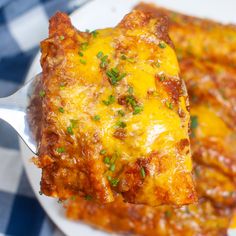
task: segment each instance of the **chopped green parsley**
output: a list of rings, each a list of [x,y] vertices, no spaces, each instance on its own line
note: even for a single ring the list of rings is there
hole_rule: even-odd
[[[159,47],[163,49],[166,48],[166,44],[164,42],[160,42],[159,45]]]
[[[67,127],[67,132],[72,135],[73,135],[73,130],[72,126],[68,126],[70,127]]]
[[[126,60],[127,59],[126,55],[122,54],[121,57],[122,60]]]
[[[42,97],[44,97],[46,93],[45,92],[44,90],[40,90],[39,92],[39,96]]]
[[[103,148],[100,152],[101,155],[105,155],[106,154],[106,150],[104,149]]]
[[[141,166],[140,173],[143,179],[144,177],[145,179],[146,174],[145,169],[142,167]]]
[[[85,200],[91,201],[93,198],[91,195],[87,195],[83,198],[85,198]]]
[[[112,163],[110,166],[110,171],[114,172],[115,170],[115,166],[116,168],[115,163]]]
[[[158,69],[160,67],[160,63],[158,62],[156,62],[155,65]]]
[[[109,70],[107,70],[106,74],[109,78],[110,83],[113,85],[115,85],[127,75],[126,73],[120,73],[117,68],[112,68]]]
[[[105,68],[108,64],[108,55],[105,55],[100,58],[101,61],[100,66],[101,68]]]
[[[113,187],[116,187],[118,185],[119,181],[120,180],[116,178],[112,178],[111,176],[109,176],[107,177],[110,183]]]
[[[126,123],[122,121],[119,121],[117,122],[115,127],[120,128],[125,128],[127,126]]]
[[[96,56],[97,56],[98,59],[101,59],[103,56],[103,52],[101,51],[99,51]]]
[[[105,164],[110,164],[110,158],[109,157],[105,157],[103,161],[104,161]]]
[[[117,111],[118,115],[123,116],[121,117],[125,116],[125,112],[123,110],[119,110]]]
[[[173,108],[173,104],[171,102],[167,101],[166,100],[166,105],[171,111]]]
[[[78,120],[72,119],[70,119],[71,127],[74,128],[77,126],[78,122]]]
[[[61,107],[57,110],[59,110],[59,112],[64,113],[64,109],[65,108]]]
[[[198,124],[198,117],[196,116],[191,116],[191,129],[193,129],[197,128]]]
[[[79,56],[83,57],[84,54],[80,51],[78,52]]]
[[[170,217],[171,216],[171,212],[172,211],[169,210],[165,211],[165,215],[166,217]]]
[[[124,54],[122,54],[120,58],[123,60],[127,60],[128,62],[133,63],[135,62],[135,59],[133,58],[129,58]]]
[[[106,106],[113,104],[115,101],[115,97],[112,95],[111,94],[108,98],[108,100],[104,100],[102,101],[104,105],[108,105]]]
[[[93,115],[93,120],[95,121],[99,121],[100,120],[100,116],[99,115],[95,115],[94,117]]]
[[[165,74],[164,76],[163,73],[160,77],[160,81],[162,82],[166,80]]]
[[[59,87],[62,91],[65,87],[65,84],[61,83],[59,86]]]
[[[131,96],[133,93],[133,87],[129,86],[128,91],[128,92]]]
[[[84,42],[82,43],[81,44],[81,48],[82,50],[86,50],[88,46],[88,42]]]
[[[134,105],[134,109],[133,113],[134,115],[138,114],[143,111],[143,107],[141,106],[136,105],[135,107]]]
[[[55,150],[59,153],[64,153],[65,152],[65,148],[64,147],[60,147]]]
[[[135,100],[134,96],[131,95],[126,97],[126,102],[130,105],[131,105],[133,109],[133,113],[134,115],[138,114],[143,111],[143,107],[137,104],[136,100]]]
[[[92,35],[95,39],[99,33],[95,30],[91,32]]]
[[[86,64],[86,60],[82,59],[80,59],[80,63],[85,65]]]

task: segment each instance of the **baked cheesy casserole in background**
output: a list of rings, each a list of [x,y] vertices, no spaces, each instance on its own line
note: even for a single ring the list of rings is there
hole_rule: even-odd
[[[38,165],[42,170],[41,191],[46,195],[66,199],[75,196],[80,196],[101,203],[113,202],[117,198],[117,194],[121,195],[123,200],[127,202],[154,206],[167,204],[179,206],[196,202],[196,194],[192,176],[192,167],[189,136],[189,122],[190,118],[188,98],[184,83],[179,77],[179,67],[173,46],[169,38],[166,18],[154,18],[149,14],[138,11],[133,11],[125,17],[116,27],[88,32],[80,32],[73,27],[68,16],[62,13],[57,13],[50,21],[49,38],[41,43],[42,56],[41,60],[43,79],[43,118],[39,151]]]
[[[175,46],[181,69],[181,77],[185,80],[190,99],[191,127],[191,145],[194,167],[194,176],[199,202],[178,208],[167,206],[152,207],[141,205],[135,205],[123,202],[119,195],[115,202],[104,205],[97,204],[90,199],[86,199],[76,196],[66,203],[66,213],[68,218],[85,222],[95,227],[114,233],[130,235],[161,236],[165,235],[190,236],[220,236],[226,235],[231,222],[236,204],[236,186],[235,182],[236,170],[236,69],[235,59],[236,31],[235,26],[224,25],[211,21],[187,16],[148,4],[139,4],[136,9],[148,12],[154,17],[168,17],[170,26],[169,34]]]

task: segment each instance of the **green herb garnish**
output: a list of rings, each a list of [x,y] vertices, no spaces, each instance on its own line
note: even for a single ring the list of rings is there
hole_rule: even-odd
[[[100,116],[99,115],[95,115],[94,117],[93,115],[93,120],[95,121],[99,121],[100,120]]]
[[[191,129],[191,133],[190,137],[193,137],[191,138],[195,137],[195,131],[198,126],[198,117],[196,116],[192,116],[190,117],[191,121],[190,127]]]
[[[126,76],[126,73],[119,73],[118,69],[116,68],[112,68],[109,70],[107,70],[106,74],[109,78],[110,83],[113,85],[115,85]]]
[[[117,111],[118,115],[123,116],[121,117],[125,116],[125,112],[123,110],[119,110]]]
[[[99,33],[95,30],[91,32],[92,35],[95,39]]]
[[[110,168],[110,171],[114,172],[115,170],[115,166],[116,168],[115,163],[113,163],[111,164],[109,170]]]
[[[106,55],[101,58],[100,59],[101,61],[100,66],[101,68],[105,68],[107,66],[108,62],[108,55]]]
[[[165,215],[166,217],[170,217],[171,216],[171,212],[172,211],[169,210],[165,211]]]
[[[141,166],[140,173],[143,179],[144,177],[145,179],[146,174],[145,169],[142,167]]]
[[[85,65],[86,64],[86,60],[82,59],[80,59],[80,63]]]
[[[135,107],[134,105],[134,109],[133,113],[134,115],[138,114],[143,111],[143,107],[141,106],[136,105]]]
[[[64,153],[65,152],[65,148],[64,147],[60,147],[55,150],[59,153]]]
[[[80,51],[78,52],[79,56],[83,57],[84,54]]]
[[[106,154],[106,150],[104,149],[103,148],[100,152],[101,155],[105,155]]]
[[[97,54],[97,58],[100,59],[103,57],[103,52],[101,51],[100,50]]]
[[[108,106],[109,105],[110,105],[115,102],[115,97],[112,95],[111,94],[108,98],[108,100],[104,100],[102,101],[103,103],[104,104]]]
[[[126,102],[133,107],[137,105],[137,103],[134,97],[132,96],[127,96],[126,98]]]
[[[130,86],[128,89],[128,92],[131,96],[133,93],[133,87]]]
[[[87,195],[84,197],[86,201],[87,199],[88,201],[92,200],[93,197],[91,195]]]
[[[133,109],[133,113],[134,115],[138,114],[143,111],[143,107],[137,104],[136,100],[135,100],[134,96],[131,95],[126,97],[126,102],[130,105],[131,105]]]
[[[65,87],[65,84],[61,83],[59,86],[59,87],[62,91]]]
[[[127,58],[127,61],[131,63],[134,63],[135,61],[135,59],[133,58]]]
[[[161,75],[160,78],[161,83],[162,82],[165,81],[166,78],[165,75]]]
[[[172,110],[173,108],[173,104],[170,102],[166,101],[166,106],[170,109]]]
[[[158,69],[160,67],[160,63],[158,62],[156,62],[155,65]]]
[[[85,43],[81,43],[81,48],[82,50],[86,50],[88,46],[88,42],[83,42]]]
[[[72,119],[70,119],[71,127],[74,128],[77,126],[78,120]]]
[[[59,38],[60,40],[64,40],[65,37],[62,35],[60,35]]]
[[[116,123],[116,127],[121,128],[125,128],[127,126],[125,122],[121,121],[119,121]]]
[[[191,129],[196,129],[198,125],[198,117],[196,116],[192,116],[190,117],[191,119]]]
[[[73,130],[72,126],[68,126],[70,127],[67,127],[67,132],[72,135],[73,135]]]
[[[42,97],[44,97],[46,93],[45,92],[44,90],[40,90],[39,92],[39,96]]]
[[[121,57],[122,60],[126,60],[127,59],[126,55],[122,54]]]
[[[59,112],[64,113],[64,109],[65,108],[61,107],[57,110],[59,110]]]
[[[116,187],[118,185],[119,181],[119,179],[115,179],[115,178],[110,181],[110,182],[113,187]]]
[[[166,44],[164,42],[160,42],[159,45],[159,47],[163,49],[166,48]]]
[[[128,58],[126,55],[122,54],[120,58],[123,60],[127,60],[128,62],[133,63],[135,62],[135,59],[133,58]]]
[[[104,161],[105,164],[110,164],[110,158],[109,157],[105,157],[103,161]]]
[[[119,181],[119,179],[113,178],[113,180],[111,176],[109,176],[107,177],[110,183],[113,187],[116,187],[118,185]]]

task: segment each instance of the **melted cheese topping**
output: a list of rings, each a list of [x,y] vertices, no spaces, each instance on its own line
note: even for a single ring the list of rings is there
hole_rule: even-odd
[[[114,59],[114,50],[113,46],[115,37],[118,41],[122,37],[119,32],[114,35],[111,29],[105,30],[99,30],[96,38],[91,40],[87,49],[84,52],[83,60],[87,61],[85,65],[80,62],[81,57],[77,54],[72,54],[68,55],[68,63],[72,65],[73,70],[80,71],[78,80],[84,82],[84,84],[65,88],[60,93],[64,100],[71,101],[64,106],[65,113],[61,114],[58,120],[61,122],[60,127],[68,127],[70,119],[78,119],[80,128],[84,132],[92,131],[99,128],[101,137],[105,149],[111,154],[116,150],[122,150],[125,156],[132,158],[136,158],[155,150],[161,150],[165,146],[164,152],[169,152],[176,141],[186,138],[187,134],[186,129],[181,128],[181,120],[175,110],[170,110],[162,100],[154,98],[146,99],[148,90],[158,92],[164,88],[156,88],[155,81],[155,74],[160,73],[169,76],[177,76],[179,70],[174,51],[167,44],[165,49],[159,48],[155,53],[157,58],[161,57],[157,54],[162,54],[164,65],[159,68],[155,68],[147,62],[150,56],[149,49],[152,45],[144,43],[139,44],[135,51],[136,57],[135,56],[136,64],[126,61],[122,62],[122,70],[128,74],[121,84],[113,88],[109,86],[102,87],[103,73],[99,67],[100,61],[96,56],[101,48],[104,55],[108,55],[108,57],[111,61],[111,67],[116,67],[120,60]],[[133,115],[132,112],[128,112],[124,117],[117,116],[117,111],[124,108],[115,102],[109,106],[105,106],[102,101],[107,100],[110,94],[116,96],[122,88],[128,89],[128,85],[132,86],[135,94],[143,103],[144,111],[137,115]],[[115,129],[115,124],[120,120],[124,121],[127,125],[127,138],[125,143],[113,137]],[[100,121],[98,122],[91,119],[96,115],[100,115]],[[134,32],[135,36],[141,34],[141,32]],[[94,98],[94,94],[98,94],[98,98]]]

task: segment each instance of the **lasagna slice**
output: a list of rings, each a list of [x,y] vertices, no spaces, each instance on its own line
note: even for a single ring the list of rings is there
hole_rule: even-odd
[[[188,98],[184,83],[179,77],[179,68],[175,53],[168,35],[167,22],[165,18],[154,19],[148,14],[138,11],[134,11],[129,14],[114,28],[110,28],[88,32],[81,32],[73,27],[68,16],[62,13],[57,13],[50,21],[49,38],[41,43],[42,56],[41,61],[43,77],[42,81],[43,85],[41,93],[43,106],[43,113],[39,151],[37,163],[42,170],[41,191],[46,195],[66,199],[72,196],[78,195],[103,203],[113,202],[116,194],[122,195],[123,200],[131,203],[144,204],[155,206],[163,204],[180,205],[196,202],[196,195],[191,172],[192,168],[190,145],[188,133],[190,118],[188,104]]]

